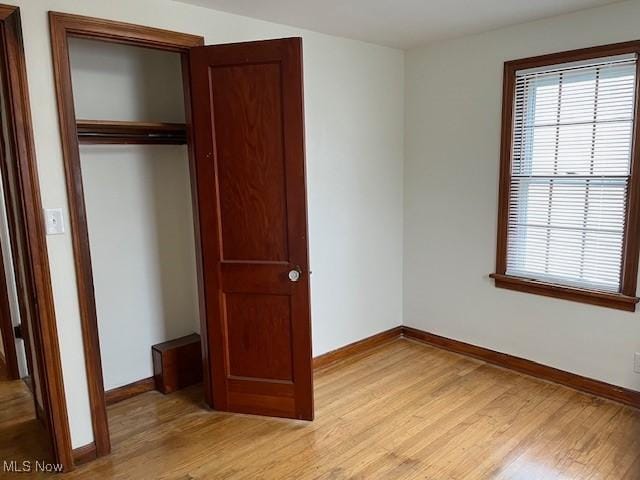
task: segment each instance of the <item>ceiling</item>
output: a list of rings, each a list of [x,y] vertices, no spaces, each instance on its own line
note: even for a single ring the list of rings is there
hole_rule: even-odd
[[[619,0],[177,0],[182,2],[330,34],[405,49],[439,40],[492,30],[501,27],[612,3]]]

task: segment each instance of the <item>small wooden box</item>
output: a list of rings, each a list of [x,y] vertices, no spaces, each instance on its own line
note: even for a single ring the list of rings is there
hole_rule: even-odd
[[[202,361],[200,337],[198,334],[193,334],[152,346],[155,385],[157,390],[165,394],[169,393],[202,381]]]

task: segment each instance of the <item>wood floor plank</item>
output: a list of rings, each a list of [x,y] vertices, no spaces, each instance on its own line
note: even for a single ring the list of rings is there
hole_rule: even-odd
[[[34,402],[31,393],[23,380],[8,380],[6,370],[0,368],[0,478],[3,478],[4,461],[17,460],[21,465],[23,461],[30,461],[41,460],[50,461],[50,455],[47,445],[47,434],[42,424],[36,419]]]
[[[640,426],[638,424],[635,410],[631,410],[623,409],[620,417],[616,423],[612,425],[613,432],[608,441],[602,444],[606,446],[594,465],[592,475],[588,478],[593,479],[607,478],[612,479],[624,478],[627,471],[627,465],[633,465],[634,461],[638,466],[636,471],[640,473]],[[622,444],[626,448],[619,448]]]
[[[333,480],[337,479],[532,480],[640,479],[640,411],[416,342],[398,339],[359,357],[323,368],[315,374],[316,421],[306,422],[215,412],[204,408],[200,385],[167,395],[149,392],[108,407],[114,453],[57,478],[84,479],[224,480],[249,479]],[[15,411],[28,412],[29,395],[12,385],[10,390],[0,382],[0,398],[7,401]],[[14,417],[3,408],[0,419],[7,427]],[[17,450],[4,449],[0,453],[16,455]]]

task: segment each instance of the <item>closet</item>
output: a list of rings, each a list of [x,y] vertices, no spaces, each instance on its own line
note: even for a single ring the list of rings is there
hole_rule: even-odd
[[[90,251],[104,386],[105,392],[153,377],[152,346],[164,342],[199,332],[196,260],[188,155],[186,142],[184,98],[180,54],[176,53],[72,37],[69,41],[69,51]]]

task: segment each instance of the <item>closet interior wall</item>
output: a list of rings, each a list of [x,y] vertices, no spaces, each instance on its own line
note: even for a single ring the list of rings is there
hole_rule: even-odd
[[[196,260],[187,145],[182,133],[185,115],[180,54],[119,44],[70,37],[69,49],[76,116],[79,125],[81,166],[87,217],[105,391],[150,377],[154,374],[150,346],[199,331]]]

